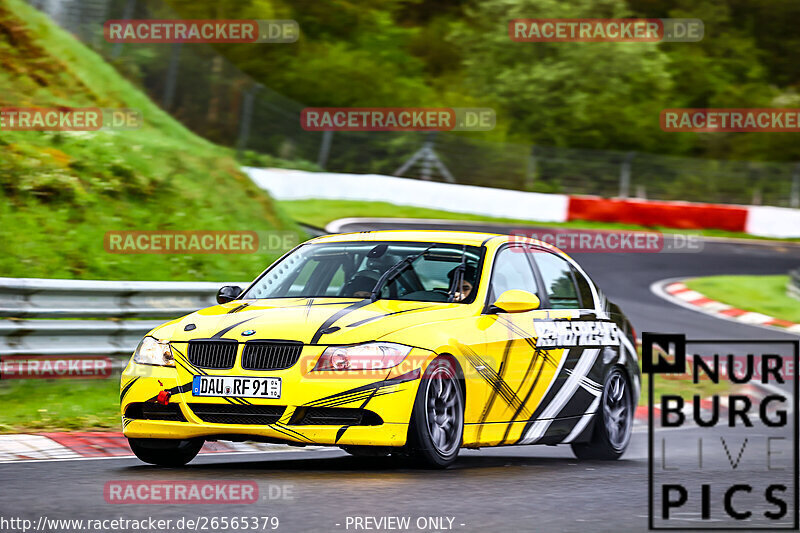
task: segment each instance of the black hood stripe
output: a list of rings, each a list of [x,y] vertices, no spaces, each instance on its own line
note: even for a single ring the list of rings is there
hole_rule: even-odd
[[[363,299],[365,300],[358,301],[344,308],[339,310],[326,320],[322,324],[315,333],[311,339],[310,344],[316,344],[328,328],[341,318],[349,313],[372,303],[369,299]]]
[[[227,327],[213,335],[211,338],[222,338],[222,336],[231,330],[240,325],[244,323],[254,319],[258,317],[251,317]]]
[[[420,308],[415,308],[411,309],[392,312],[378,315],[364,319],[358,321],[347,325],[346,327],[355,327],[386,317],[400,314],[420,310],[428,308],[426,307],[422,307]]]

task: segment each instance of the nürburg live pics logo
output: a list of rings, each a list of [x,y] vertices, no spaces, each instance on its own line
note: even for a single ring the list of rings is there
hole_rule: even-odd
[[[687,340],[684,335],[643,333],[642,369],[649,377],[648,480],[649,530],[797,530],[800,523],[798,511],[798,381],[796,377],[800,340]]]

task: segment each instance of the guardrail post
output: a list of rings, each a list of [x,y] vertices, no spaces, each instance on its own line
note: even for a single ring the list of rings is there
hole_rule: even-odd
[[[237,159],[241,158],[242,153],[246,148],[250,133],[255,93],[263,87],[261,84],[256,84],[244,91],[242,110],[240,117],[240,125],[239,134],[236,145],[237,153]]]

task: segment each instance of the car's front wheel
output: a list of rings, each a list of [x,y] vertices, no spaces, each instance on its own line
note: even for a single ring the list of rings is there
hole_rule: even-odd
[[[156,465],[173,467],[182,466],[186,464],[196,457],[204,443],[203,439],[180,440],[172,439],[147,439],[129,438],[128,441],[132,450],[137,457],[144,462]]]
[[[601,399],[601,405],[596,416],[593,433],[589,443],[572,443],[572,450],[579,459],[596,460],[615,460],[622,456],[630,441],[632,431],[634,410],[633,397],[626,374],[620,367],[616,367],[611,370],[606,378]]]
[[[415,401],[409,429],[409,442],[411,455],[425,466],[437,468],[446,468],[455,461],[462,443],[464,423],[464,400],[454,363],[446,358],[437,358],[430,364],[422,378]]]

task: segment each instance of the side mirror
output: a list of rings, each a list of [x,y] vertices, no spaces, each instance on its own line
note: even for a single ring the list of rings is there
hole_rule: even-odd
[[[531,311],[540,308],[540,301],[537,296],[527,291],[515,289],[511,289],[502,293],[492,305],[489,310],[491,312],[500,312],[515,313]]]
[[[242,289],[238,286],[224,286],[219,289],[216,297],[217,303],[221,304],[229,302],[235,299],[242,293]]]

